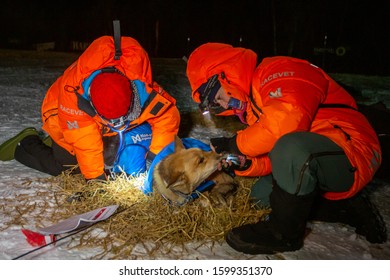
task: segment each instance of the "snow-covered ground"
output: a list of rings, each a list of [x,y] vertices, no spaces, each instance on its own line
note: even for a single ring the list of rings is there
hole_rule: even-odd
[[[47,89],[62,72],[76,58],[76,54],[48,52],[42,53],[37,52],[0,50],[0,144],[24,128],[32,126],[39,128],[41,124],[40,113],[40,106]],[[390,241],[384,244],[371,244],[363,238],[355,234],[354,229],[344,225],[317,222],[308,224],[312,231],[305,240],[304,247],[299,251],[269,255],[250,256],[236,252],[225,243],[211,247],[206,245],[199,247],[188,243],[185,256],[180,259],[199,260],[275,260],[279,259],[298,260],[390,260]],[[44,199],[50,204],[51,197],[42,197],[41,193],[46,193],[50,186],[44,179],[49,176],[28,168],[13,160],[0,163],[0,260],[9,260],[33,249],[26,241],[21,232],[21,224],[27,225],[33,217],[26,213],[21,223],[5,226],[9,220],[9,212],[18,211],[18,196],[23,195],[40,204]],[[185,75],[185,63],[179,59],[152,60],[154,79],[167,89],[178,101],[178,108],[184,112],[195,110],[197,106],[191,101],[189,85]],[[382,100],[390,107],[390,77],[375,77],[340,74],[334,74],[336,78],[359,91],[367,102]],[[100,249],[70,248],[66,242],[54,245],[28,255],[23,259],[58,260],[78,260],[93,259]],[[390,232],[390,182],[377,182],[370,186],[372,201],[378,206]],[[197,124],[188,135],[207,142],[210,136],[215,136],[226,133],[219,128],[205,128]],[[143,248],[135,248],[132,253],[132,259],[149,259]],[[173,250],[171,255],[160,255],[155,258],[172,260],[177,258]],[[35,228],[32,221],[30,229]]]

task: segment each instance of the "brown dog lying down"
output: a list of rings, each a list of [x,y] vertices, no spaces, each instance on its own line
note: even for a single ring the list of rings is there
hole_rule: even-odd
[[[237,184],[232,177],[224,172],[217,170],[218,163],[222,160],[222,156],[212,151],[205,151],[198,148],[190,148],[186,149],[179,137],[175,137],[174,152],[163,159],[154,167],[153,174],[153,187],[164,197],[176,205],[182,205],[187,202],[190,194],[205,180],[212,180],[215,184],[212,188],[203,194],[208,197],[213,206],[227,205],[233,197],[237,188]]]

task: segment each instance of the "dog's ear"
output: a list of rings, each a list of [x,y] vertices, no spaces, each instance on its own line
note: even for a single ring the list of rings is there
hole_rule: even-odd
[[[175,152],[185,149],[185,148],[180,138],[176,135],[175,134],[174,145],[174,150]]]
[[[184,181],[186,176],[185,175],[184,173],[176,170],[171,170],[169,176],[166,176],[165,179],[168,185],[167,184],[167,188],[171,188],[170,187],[175,185],[179,182],[180,182]]]
[[[174,145],[174,152],[175,152],[185,149],[185,148],[180,138],[176,135],[175,134]]]
[[[177,176],[175,180],[171,182],[168,182],[167,188],[170,188],[168,189],[179,191],[183,193],[188,194],[192,191],[188,188],[189,185],[187,176],[183,173],[179,173],[181,174],[177,174]]]

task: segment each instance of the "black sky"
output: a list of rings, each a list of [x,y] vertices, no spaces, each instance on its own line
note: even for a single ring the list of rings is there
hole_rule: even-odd
[[[119,19],[121,23],[122,35],[131,36],[138,40],[152,57],[181,57],[188,54],[200,44],[213,41],[222,42],[253,49],[259,55],[259,59],[274,55],[288,55],[307,59],[330,71],[341,71],[386,75],[390,75],[388,34],[390,34],[389,13],[384,0],[365,1],[347,0],[227,0],[192,1],[188,0],[110,0],[80,1],[68,0],[43,0],[39,1],[3,0],[1,4],[0,17],[0,48],[9,48],[30,49],[37,43],[55,41],[57,50],[70,51],[72,41],[90,42],[102,35],[112,35],[112,19]],[[334,53],[337,48],[346,52],[340,57]]]

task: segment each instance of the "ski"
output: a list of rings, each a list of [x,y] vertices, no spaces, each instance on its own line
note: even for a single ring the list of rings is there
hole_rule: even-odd
[[[58,241],[62,240],[78,233],[92,226],[97,223],[107,219],[113,215],[119,206],[120,205],[111,205],[93,210],[82,214],[73,216],[58,223],[44,228],[38,228],[36,232],[28,229],[23,229],[21,230],[25,237],[28,243],[32,246],[37,248],[19,256],[13,259],[18,259],[31,253],[50,245],[54,244]],[[64,236],[62,235],[68,233],[68,234]]]

